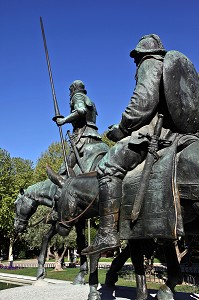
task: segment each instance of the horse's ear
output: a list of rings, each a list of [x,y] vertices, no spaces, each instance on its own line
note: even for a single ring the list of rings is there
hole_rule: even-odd
[[[20,188],[20,194],[23,195],[24,195],[24,189],[22,188]]]
[[[46,165],[46,169],[48,177],[53,183],[61,188],[63,187],[64,182],[65,182],[63,177],[60,175],[54,172],[50,166],[48,165]]]

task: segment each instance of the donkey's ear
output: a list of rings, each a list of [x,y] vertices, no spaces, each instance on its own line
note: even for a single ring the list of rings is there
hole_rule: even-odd
[[[23,195],[24,195],[24,189],[22,188],[20,188],[20,194]]]
[[[48,177],[53,183],[61,188],[62,188],[65,182],[64,178],[60,175],[54,172],[52,168],[48,165],[46,165],[46,169]]]

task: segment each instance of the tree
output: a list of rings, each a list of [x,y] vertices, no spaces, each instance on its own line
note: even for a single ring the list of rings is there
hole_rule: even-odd
[[[12,187],[11,174],[11,158],[9,153],[5,150],[1,148],[0,149],[0,199],[2,200],[5,196],[5,195],[9,194]]]
[[[0,149],[0,209],[0,229],[6,237],[12,237],[14,228],[13,226],[14,222],[14,203],[21,187],[26,188],[30,184],[32,180],[33,170],[32,161],[26,160],[19,158],[11,158],[9,153],[6,150]]]
[[[108,145],[110,149],[114,144],[115,146],[115,142],[114,142],[109,139],[108,138],[106,134],[106,133],[105,131],[102,135],[102,141]]]
[[[13,159],[12,157],[11,168],[11,175],[13,179],[13,193],[12,197],[16,198],[19,192],[20,188],[24,188],[25,189],[33,183],[33,174],[34,170],[33,166],[33,162],[30,160],[23,159],[18,157],[14,157]]]
[[[67,248],[75,248],[76,246],[76,233],[74,229],[74,227],[70,232],[68,236],[64,237],[57,234],[52,238],[49,244],[49,246],[51,250],[51,254],[55,259],[55,270],[61,270],[61,263]],[[51,225],[47,224],[46,225],[44,221],[36,226],[31,227],[31,226],[27,228],[26,232],[20,237],[25,240],[28,248],[30,249],[34,249],[35,248],[40,249],[43,237],[47,232],[50,228]],[[31,217],[31,223],[34,224],[38,222],[38,220],[41,220],[43,216],[47,216],[47,215],[50,211],[49,209],[43,206],[40,206],[37,210],[35,214]]]
[[[5,150],[0,148],[0,229],[1,235],[6,240],[10,239],[10,253],[12,250],[12,246],[14,230],[14,202],[16,199],[18,194],[21,187],[25,188],[30,185],[32,181],[33,169],[33,164],[30,160],[26,160],[19,158],[11,158],[9,153]]]
[[[59,169],[63,161],[63,156],[62,147],[60,142],[53,142],[44,153],[42,153],[40,158],[38,159],[36,167],[34,172],[33,179],[35,183],[41,181],[45,180],[47,177],[46,169],[46,165],[48,165],[52,167],[55,172],[57,172]],[[68,152],[69,147],[68,147],[67,143],[65,143],[65,147]]]
[[[34,183],[44,181],[47,177],[46,168],[46,164],[52,167],[54,171],[58,171],[63,161],[63,155],[61,143],[57,142],[53,142],[44,153],[42,153],[40,158],[38,159],[36,167],[34,171],[33,178]],[[41,243],[43,237],[49,229],[49,224],[40,223],[40,225],[36,227],[29,227],[23,237],[27,244],[30,249],[36,248],[40,248]],[[71,232],[69,237],[64,238],[58,235],[52,238],[50,245],[53,250],[53,254],[55,258],[56,264],[55,262],[56,269],[59,269],[61,265],[60,263],[62,258],[64,254],[64,250],[60,256],[60,249],[64,249],[67,246],[74,242],[72,238]],[[50,209],[44,206],[40,206],[30,220],[33,224],[38,222],[42,217],[50,213]],[[67,150],[68,150],[67,142],[65,145]]]

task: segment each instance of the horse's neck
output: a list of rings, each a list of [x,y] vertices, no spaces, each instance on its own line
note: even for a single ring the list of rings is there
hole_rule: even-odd
[[[35,199],[38,203],[38,205],[44,205],[50,207],[52,207],[54,202],[54,196],[57,190],[57,186],[54,184],[48,179],[47,180],[40,182],[37,183],[27,188],[26,193],[28,195],[33,199]]]
[[[83,174],[75,178],[73,178],[73,180],[69,186],[69,189],[73,191],[74,195],[76,195],[74,201],[77,201],[77,205],[81,204],[80,205],[83,209],[87,207],[92,203],[92,207],[94,210],[96,205],[98,209],[98,197],[99,193],[97,175],[96,177],[96,172],[89,172],[91,173]]]

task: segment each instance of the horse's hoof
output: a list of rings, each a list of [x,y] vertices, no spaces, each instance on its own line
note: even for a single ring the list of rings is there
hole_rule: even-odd
[[[148,292],[146,282],[146,277],[147,276],[143,275],[136,274],[136,286],[137,284],[136,293],[137,295],[136,300],[147,300],[148,296]]]
[[[85,279],[83,274],[83,277],[81,273],[78,273],[76,277],[75,277],[73,281],[73,285],[84,285],[85,283]]]
[[[134,300],[147,300],[148,298],[148,294],[147,296],[143,295],[145,296],[140,296],[136,297],[136,299]]]
[[[134,300],[147,300],[148,298],[148,293],[147,295],[143,294],[145,295],[140,296],[142,295],[137,295],[136,299]]]
[[[97,290],[97,287],[95,286],[90,286],[90,292],[88,296],[88,300],[101,300],[101,298],[100,294]]]
[[[89,292],[88,299],[89,300],[101,300],[100,293],[98,292],[99,293],[91,294]]]
[[[44,279],[46,275],[45,268],[41,267],[43,268],[38,268],[37,273],[37,280],[42,279]]]
[[[174,300],[174,295],[170,288],[165,284],[161,286],[158,292],[156,298],[157,296],[157,300]]]

